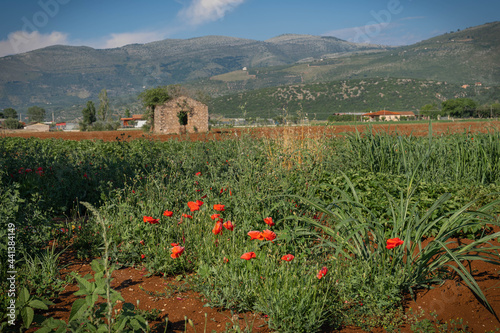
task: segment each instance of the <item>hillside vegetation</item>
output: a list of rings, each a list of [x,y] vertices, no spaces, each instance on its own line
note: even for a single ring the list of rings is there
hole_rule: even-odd
[[[415,111],[425,104],[433,104],[440,105],[442,101],[453,98],[472,98],[479,101],[500,100],[500,87],[471,87],[463,88],[459,85],[440,81],[386,78],[372,78],[337,81],[333,82],[297,85],[267,88],[219,97],[212,100],[210,104],[210,112],[219,114],[231,118],[240,118],[259,117],[272,118],[277,116],[290,115],[306,116],[310,119],[325,120],[334,113],[351,112],[362,112],[377,111],[383,109],[394,111]]]

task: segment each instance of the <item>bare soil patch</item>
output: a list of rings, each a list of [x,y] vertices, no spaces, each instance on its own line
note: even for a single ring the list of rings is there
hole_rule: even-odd
[[[238,128],[214,129],[207,133],[173,134],[154,134],[136,130],[81,132],[27,132],[19,130],[0,133],[1,136],[51,138],[70,140],[102,140],[106,141],[144,139],[167,141],[168,140],[188,140],[193,141],[232,138],[247,134],[259,137],[277,137],[284,134],[293,135],[304,138],[339,135],[357,131],[362,132],[370,125],[364,122],[363,124],[351,125],[275,127]],[[441,122],[432,124],[433,135],[470,132],[486,132],[500,129],[500,121],[475,121],[473,122],[451,122],[447,123]],[[389,124],[373,123],[373,131],[387,133],[420,136],[428,136],[429,128],[428,123],[414,123],[406,124],[402,122]]]

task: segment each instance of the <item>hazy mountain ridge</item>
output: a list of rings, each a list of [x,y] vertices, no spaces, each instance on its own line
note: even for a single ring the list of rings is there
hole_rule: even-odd
[[[287,34],[263,41],[221,36],[209,36],[187,39],[170,39],[144,44],[134,44],[112,49],[95,49],[88,47],[54,46],[22,54],[0,58],[0,108],[13,107],[22,110],[32,105],[43,106],[61,116],[67,117],[79,112],[88,99],[97,100],[97,95],[101,89],[106,88],[113,104],[119,96],[135,96],[146,87],[182,83],[192,88],[204,90],[215,97],[233,93],[283,85],[383,77],[408,78],[447,82],[457,84],[471,84],[478,82],[491,86],[500,85],[500,22],[494,22],[461,31],[442,35],[408,46],[394,48],[375,45],[355,44],[332,37]],[[248,71],[242,72],[242,67],[247,67]]]

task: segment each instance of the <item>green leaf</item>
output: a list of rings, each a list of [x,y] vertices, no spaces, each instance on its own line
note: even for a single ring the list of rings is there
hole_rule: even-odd
[[[46,304],[40,300],[38,299],[33,299],[35,300],[31,300],[28,305],[29,306],[35,309],[49,310]]]
[[[21,309],[21,314],[25,328],[29,328],[33,320],[34,314],[34,310],[30,307],[25,307]]]
[[[26,303],[27,303],[30,297],[30,295],[28,289],[25,287],[23,287],[20,292],[19,297],[19,302],[18,306],[22,306]]]
[[[79,318],[83,312],[84,313],[86,311],[87,307],[85,307],[86,303],[85,299],[79,298],[81,299],[78,299],[73,303],[68,321],[70,322],[76,318]]]

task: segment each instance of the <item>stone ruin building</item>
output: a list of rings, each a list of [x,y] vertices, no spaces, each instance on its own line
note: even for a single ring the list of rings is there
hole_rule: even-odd
[[[169,100],[163,104],[155,107],[154,115],[153,130],[154,133],[169,134],[173,134],[203,132],[208,132],[208,109],[207,105],[186,96],[181,96]]]

